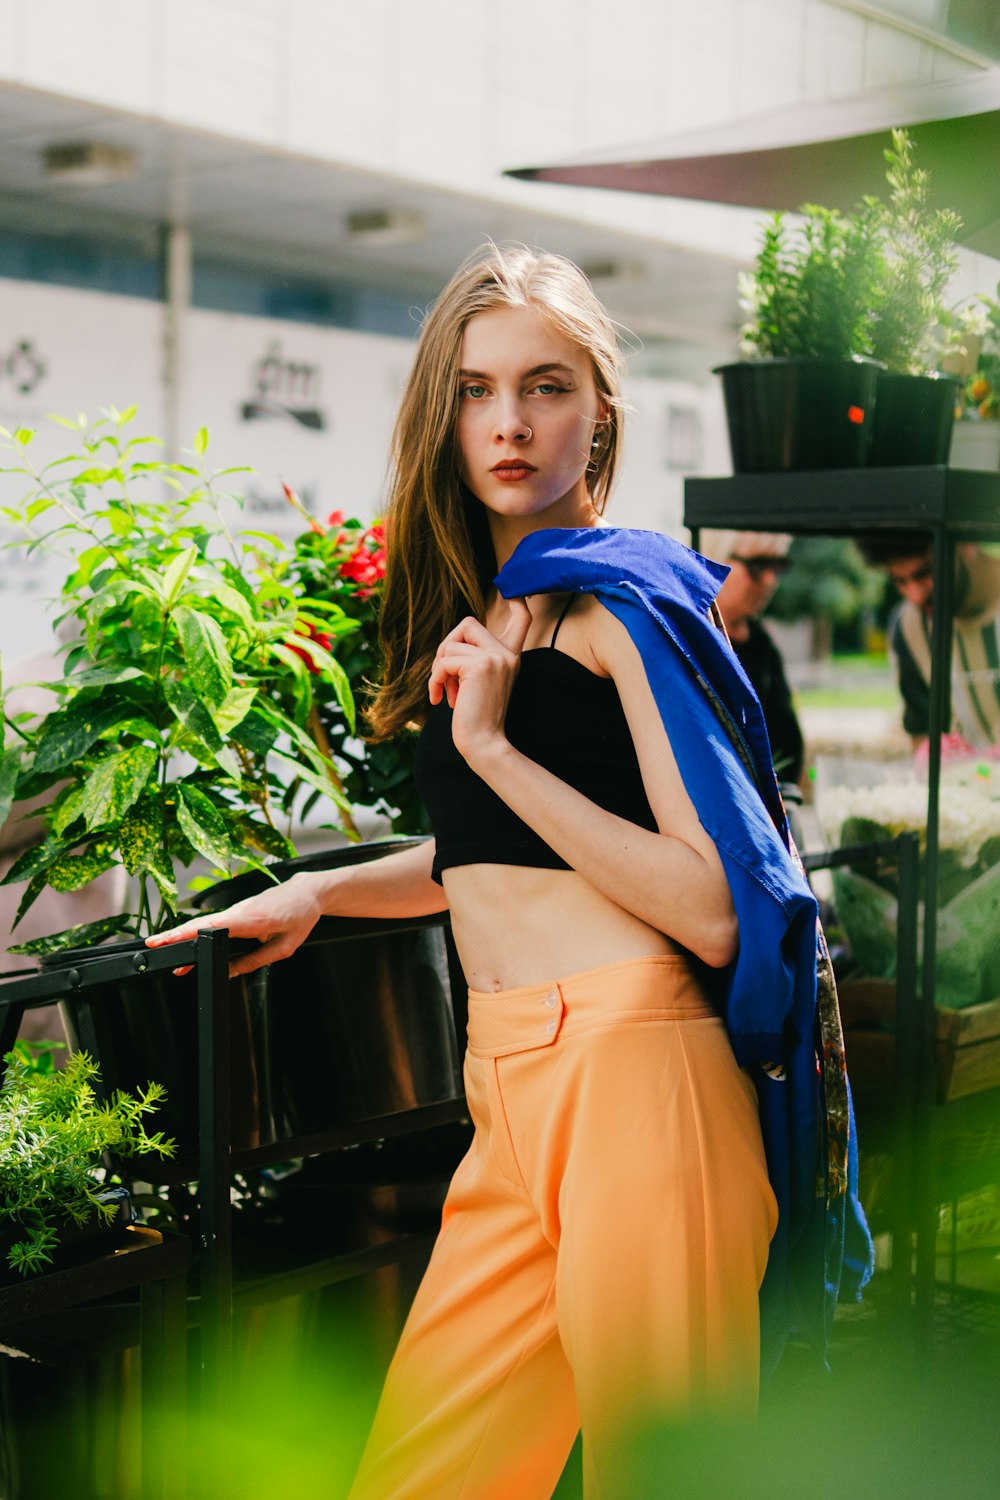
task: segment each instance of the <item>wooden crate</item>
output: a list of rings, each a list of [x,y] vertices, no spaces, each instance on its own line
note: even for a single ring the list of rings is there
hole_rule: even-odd
[[[1000,1086],[1000,998],[962,1010],[935,1009],[935,1056],[938,1103],[945,1103],[967,1095]],[[839,988],[849,1075],[856,1092],[874,1093],[891,1088],[894,1067],[895,983],[890,980],[855,979],[846,982]]]

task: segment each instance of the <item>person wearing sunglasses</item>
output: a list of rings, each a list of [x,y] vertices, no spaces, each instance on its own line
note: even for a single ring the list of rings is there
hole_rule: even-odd
[[[706,558],[729,565],[730,571],[716,599],[733,647],[761,703],[770,741],[775,771],[779,782],[799,782],[803,772],[804,742],[779,650],[760,619],[790,563],[788,552],[791,541],[790,535],[705,529],[700,536],[699,550]]]

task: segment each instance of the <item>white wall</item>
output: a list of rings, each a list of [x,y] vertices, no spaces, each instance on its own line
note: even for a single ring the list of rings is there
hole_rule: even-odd
[[[497,176],[503,167],[545,162],[573,152],[689,129],[777,105],[969,71],[975,64],[884,19],[820,0],[545,0],[283,0],[28,0],[6,0],[0,11],[0,79],[307,156],[349,164],[598,222],[732,253],[734,216],[730,210],[508,181]]]
[[[289,536],[301,529],[301,521],[282,499],[281,480],[289,481],[316,516],[324,517],[334,508],[370,521],[382,507],[391,426],[415,347],[409,340],[194,309],[186,324],[181,431],[192,438],[202,424],[210,429],[209,467],[248,465],[255,471],[223,482],[246,496],[243,525]],[[0,279],[0,426],[36,426],[40,436],[28,451],[37,465],[75,450],[75,437],[47,419],[50,413],[74,419],[80,410],[95,418],[103,406],[139,404],[133,433],[162,435],[164,415],[161,356],[162,311],[158,304],[131,298]],[[628,421],[625,460],[608,518],[612,523],[660,529],[680,536],[684,472],[724,472],[729,462],[718,390],[644,376],[627,382]],[[66,564],[40,551],[30,558],[20,551],[0,551],[0,655],[9,662],[49,648],[53,617],[48,602],[59,590]],[[0,474],[0,506],[25,493],[25,480]],[[14,528],[0,517],[0,544],[14,536]]]

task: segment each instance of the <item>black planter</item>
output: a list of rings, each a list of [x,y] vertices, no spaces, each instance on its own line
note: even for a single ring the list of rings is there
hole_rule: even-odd
[[[947,465],[955,426],[954,414],[962,383],[954,377],[934,374],[917,376],[880,371],[877,379],[875,412],[869,466]]]
[[[464,986],[444,916],[438,921],[323,920],[306,945],[286,961],[231,982],[231,1144],[236,1154],[462,1096],[461,1060],[464,1049]],[[61,1003],[72,1043],[90,1051],[99,1063],[104,1088],[134,1090],[153,1078],[165,1086],[168,1099],[151,1124],[179,1142],[177,1160],[143,1158],[141,1176],[167,1182],[192,1176],[198,1137],[196,980],[193,974],[177,978],[166,971],[143,974],[68,997]],[[324,869],[381,857],[418,841],[388,841],[323,852],[272,867],[280,880],[302,869]],[[200,894],[199,906],[219,911],[269,883],[253,871]],[[90,954],[100,957],[113,950],[103,946]]]
[[[813,358],[776,358],[728,364],[714,370],[722,380],[733,466],[737,473],[860,467],[867,463],[876,397],[876,377],[881,367],[872,360],[856,357],[839,361]]]
[[[61,999],[60,1007],[72,1046],[86,1049],[99,1064],[103,1089],[108,1093],[118,1089],[134,1092],[152,1080],[163,1084],[168,1096],[151,1119],[150,1128],[175,1139],[179,1150],[174,1158],[144,1157],[138,1170],[145,1180],[172,1181],[193,1177],[198,1141],[197,1032],[196,975],[176,977],[168,971],[141,974],[87,989]],[[231,1140],[234,1151],[248,1150],[280,1140],[288,1129],[270,1030],[267,970],[231,982]],[[91,949],[90,958],[143,948],[141,941]],[[59,954],[58,961],[81,961],[74,955]]]
[[[372,919],[326,919],[297,953],[268,971],[270,1034],[273,1062],[289,1132],[296,1136],[316,1134],[332,1125],[350,1124],[463,1097],[462,1062],[466,1016],[465,984],[444,917],[430,924]],[[419,838],[352,846],[305,856],[272,867],[281,880],[299,871],[331,869],[368,861],[426,842]],[[251,872],[202,893],[197,904],[216,911],[265,887],[267,879]]]
[[[107,1221],[94,1209],[83,1225],[71,1219],[64,1220],[59,1227],[59,1239],[51,1253],[51,1263],[41,1272],[64,1270],[93,1258],[102,1253],[109,1253],[125,1243],[125,1231],[134,1221],[130,1191],[122,1187],[112,1187],[97,1193],[102,1203],[115,1205],[115,1218]],[[17,1285],[29,1279],[12,1270],[7,1261],[7,1254],[13,1244],[22,1238],[22,1233],[15,1225],[7,1223],[0,1230],[0,1284]]]

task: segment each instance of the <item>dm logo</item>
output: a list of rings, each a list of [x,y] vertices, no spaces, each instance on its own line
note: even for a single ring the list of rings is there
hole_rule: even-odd
[[[241,417],[246,422],[284,418],[289,419],[308,429],[323,431],[328,425],[325,413],[317,403],[320,394],[321,374],[319,365],[283,359],[280,341],[272,339],[265,354],[252,368],[252,379],[255,395],[241,405]]]

